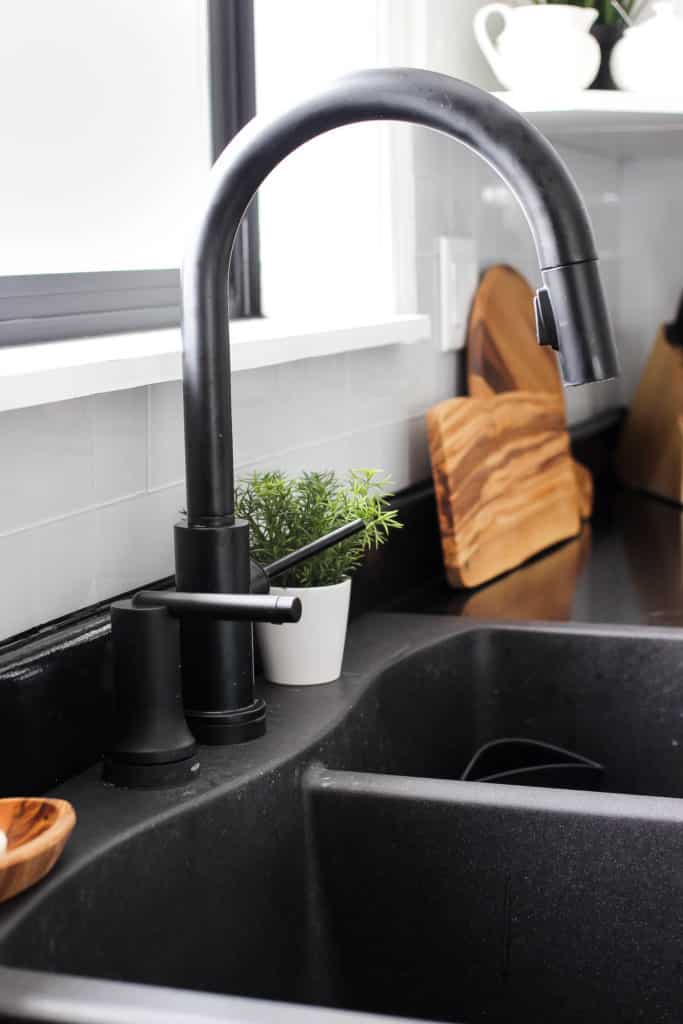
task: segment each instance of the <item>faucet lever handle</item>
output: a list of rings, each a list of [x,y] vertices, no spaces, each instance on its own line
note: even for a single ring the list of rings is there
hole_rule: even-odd
[[[268,622],[277,624],[298,622],[301,618],[302,608],[300,599],[295,597],[245,594],[224,594],[142,590],[133,599],[134,606],[142,608],[163,606],[171,616],[178,617],[189,615],[201,615],[213,619],[229,621],[249,621]]]
[[[152,788],[187,784],[199,771],[195,740],[189,729],[184,715],[180,669],[180,618],[188,614],[232,621],[298,622],[302,615],[301,601],[295,597],[239,594],[189,593],[170,591],[142,590],[131,599],[114,602],[111,609],[116,722],[113,740],[105,757],[104,776],[106,781],[120,786]]]
[[[263,571],[268,579],[273,579],[296,566],[301,562],[321,553],[336,544],[348,539],[365,528],[366,524],[362,518],[358,518],[335,529],[300,548],[263,567]]]

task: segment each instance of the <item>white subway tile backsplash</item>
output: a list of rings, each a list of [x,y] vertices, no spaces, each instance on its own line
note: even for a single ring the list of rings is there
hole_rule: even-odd
[[[103,600],[173,573],[173,526],[180,518],[180,511],[185,501],[184,485],[176,485],[164,489],[112,504],[97,510],[96,568],[97,600]]]
[[[380,469],[389,474],[392,480],[392,490],[399,490],[431,475],[425,423],[423,415],[407,420],[378,426],[351,434],[349,455],[350,465],[355,467]]]
[[[409,355],[415,347],[422,348],[427,342],[414,346],[394,346],[378,349],[369,349],[355,353],[348,360],[347,367],[348,379],[347,420],[352,430],[394,420],[401,415],[412,385],[406,372]]]
[[[0,640],[21,632],[43,621],[39,615],[38,570],[36,554],[37,543],[34,529],[0,537]]]
[[[95,500],[94,437],[93,399],[84,398],[3,413],[0,434],[0,534],[24,528],[31,523],[39,523],[77,512],[92,505]]]
[[[180,485],[149,494],[142,495],[0,537],[0,640],[32,627],[171,574],[173,570],[173,524],[180,518],[179,511],[184,504],[184,487]]]
[[[331,470],[342,476],[354,464],[350,461],[350,435],[346,434],[323,442],[305,445],[267,458],[258,462],[240,466],[238,470],[238,477],[246,477],[253,471],[279,470],[290,475],[298,475],[305,471],[324,471]]]
[[[92,604],[98,600],[96,573],[97,515],[95,509],[47,524],[31,531],[34,535],[34,549],[38,621],[46,622]]]
[[[235,460],[237,464],[261,460],[285,446],[279,444],[280,430],[287,430],[287,425],[281,421],[283,405],[278,385],[277,367],[268,367],[258,370],[245,371],[232,375],[233,439]]]
[[[149,416],[148,429],[149,489],[156,489],[182,481],[185,475],[184,450],[182,385],[180,381],[173,381],[150,386],[148,392],[148,406]]]
[[[238,464],[237,479],[243,479],[255,471],[279,470],[295,476],[306,470],[332,470],[343,477],[350,468],[370,468],[382,470],[391,476],[394,490],[398,490],[429,476],[431,472],[424,415],[408,419],[365,427],[326,441],[289,450],[256,462]]]
[[[138,388],[93,396],[94,502],[100,504],[145,491],[147,484],[146,426],[147,420],[147,388]]]
[[[313,439],[320,441],[337,437],[349,429],[347,410],[347,359],[352,358],[353,354],[314,359],[308,359],[277,366],[277,408],[266,417],[268,431],[272,435],[273,445],[271,451],[293,448],[308,444]]]
[[[452,353],[441,353],[434,338],[416,344],[360,352],[348,357],[348,418],[351,432],[370,426],[391,423],[421,415],[432,405],[446,397],[452,397],[456,392],[456,356]]]
[[[464,360],[461,353],[442,353],[438,352],[431,367],[430,401],[423,405],[423,410],[414,409],[413,412],[425,411],[431,406],[447,399],[454,397],[462,392],[459,380],[461,370],[464,366]]]

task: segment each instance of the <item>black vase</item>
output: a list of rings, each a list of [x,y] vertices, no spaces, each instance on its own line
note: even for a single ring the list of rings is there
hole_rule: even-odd
[[[610,60],[613,48],[621,37],[624,31],[623,23],[612,25],[595,24],[592,29],[592,34],[597,40],[601,49],[601,64],[596,79],[590,87],[592,89],[614,90],[618,88],[612,78],[610,70]]]

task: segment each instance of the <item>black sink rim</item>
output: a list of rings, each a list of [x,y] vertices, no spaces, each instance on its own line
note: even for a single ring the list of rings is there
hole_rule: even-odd
[[[271,713],[271,726],[266,736],[237,747],[199,747],[203,769],[200,777],[182,789],[154,790],[121,790],[102,784],[100,763],[53,789],[47,795],[70,800],[93,798],[99,812],[105,799],[113,813],[105,829],[95,829],[96,836],[85,835],[89,822],[83,813],[60,863],[41,883],[0,907],[0,945],[18,923],[37,909],[63,881],[92,859],[102,855],[132,835],[151,830],[159,824],[243,788],[260,777],[279,770],[294,761],[307,759],[309,764],[317,762],[316,748],[336,730],[367,692],[387,671],[456,637],[474,633],[493,633],[560,635],[599,638],[643,639],[683,644],[683,628],[533,621],[487,620],[386,612],[366,614],[350,626],[343,674],[338,681],[316,687],[285,687],[261,683],[271,709],[280,701],[293,705],[298,697],[321,704],[329,693],[342,697],[331,713],[305,710],[315,722],[297,720],[297,737],[279,737],[276,714]],[[653,797],[633,795],[635,799],[649,800]],[[241,771],[234,769],[234,761],[244,766]],[[370,667],[361,667],[366,659]]]
[[[204,777],[181,791],[118,791],[103,788],[99,780],[99,765],[59,787],[54,793],[67,799],[88,795],[100,808],[104,796],[111,814],[106,828],[88,828],[87,816],[82,816],[73,851],[41,885],[0,909],[0,943],[26,918],[38,913],[44,901],[87,863],[134,834],[151,830],[158,824],[246,787],[251,781],[278,770],[294,760],[314,759],[315,748],[334,732],[367,691],[386,672],[416,654],[424,653],[452,638],[471,633],[547,634],[683,643],[683,630],[671,627],[637,627],[606,624],[527,622],[469,619],[450,620],[442,616],[375,613],[358,619],[351,627],[345,673],[339,682],[318,688],[268,688],[277,709],[278,701],[296,712],[299,700],[305,709],[308,702],[319,709],[294,736],[274,743],[260,740],[242,748],[241,771],[235,769],[235,748],[201,748],[205,766]],[[58,987],[67,976],[0,965],[4,985],[0,991],[0,1016],[8,1009],[16,1015],[16,1000],[29,974],[41,978],[41,989],[48,993],[52,982]],[[224,1014],[231,1014],[230,1003],[235,1002],[235,1019],[244,1019],[243,1002],[254,1010],[254,1021],[269,1018],[258,1016],[258,1000],[216,995],[209,998],[223,1000]],[[79,978],[79,984],[133,987],[132,983]],[[683,815],[683,799],[657,797],[673,811]],[[307,1019],[304,1006],[283,1002],[282,1007],[300,1012],[302,1021]],[[628,795],[629,807],[641,800],[643,808],[654,798]],[[271,739],[278,736],[278,714],[272,715]],[[184,996],[204,995],[180,989],[163,990]],[[581,791],[559,790],[558,800]],[[346,1019],[365,1020],[365,1015],[346,1015]],[[340,1011],[331,1011],[330,1022],[337,1020]],[[497,787],[509,791],[518,787]],[[43,1019],[67,1019],[56,1016]]]

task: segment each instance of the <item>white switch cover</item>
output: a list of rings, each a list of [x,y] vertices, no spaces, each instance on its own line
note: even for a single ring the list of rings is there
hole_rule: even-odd
[[[440,236],[437,241],[437,278],[438,312],[440,347],[442,351],[452,351],[461,349],[465,346],[467,322],[474,292],[478,282],[478,266],[475,239],[449,236]]]

